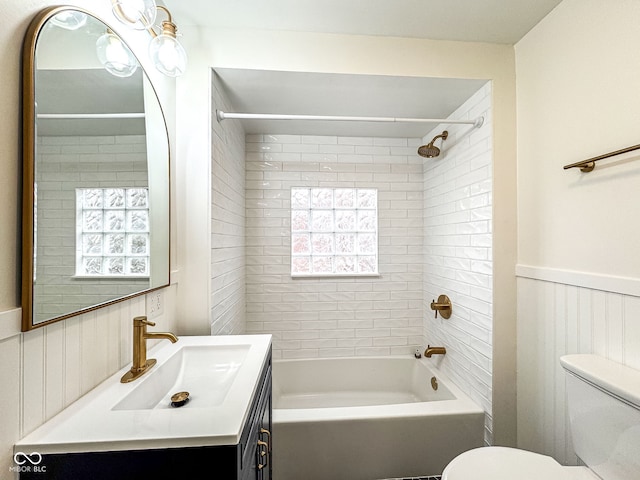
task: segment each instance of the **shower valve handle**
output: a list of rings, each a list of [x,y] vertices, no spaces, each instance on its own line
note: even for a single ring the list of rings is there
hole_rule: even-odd
[[[452,311],[452,305],[450,299],[445,295],[439,295],[437,303],[434,299],[430,304],[431,309],[435,311],[435,318],[439,317],[438,316],[438,311],[440,311],[442,318],[446,319],[450,318]]]

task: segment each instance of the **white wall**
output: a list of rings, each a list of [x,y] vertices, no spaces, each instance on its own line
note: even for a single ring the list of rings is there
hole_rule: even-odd
[[[447,347],[447,356],[438,359],[441,369],[486,412],[485,444],[493,444],[492,409],[493,384],[503,382],[502,378],[493,375],[493,298],[492,177],[492,141],[491,86],[489,82],[453,113],[451,119],[466,120],[484,117],[484,124],[478,129],[468,125],[440,125],[423,138],[424,144],[447,129],[448,137],[445,141],[437,140],[435,145],[441,147],[441,154],[436,158],[424,160],[424,330],[427,344]],[[452,303],[452,315],[450,319],[436,318],[429,304],[442,294],[448,295]]]
[[[252,333],[270,333],[274,335],[274,358],[287,358],[368,355],[409,354],[424,343],[422,327],[422,188],[422,158],[416,154],[420,139],[298,135],[264,135],[247,135],[246,151],[247,239],[247,330]],[[378,233],[379,277],[317,278],[290,278],[291,230],[291,187],[319,187],[376,188],[378,192]]]
[[[210,97],[210,67],[217,67],[336,73],[486,79],[493,82],[494,194],[494,250],[502,252],[494,261],[494,285],[501,293],[501,300],[494,308],[494,375],[504,380],[494,388],[493,401],[501,414],[493,418],[494,442],[500,444],[515,444],[515,228],[515,78],[513,50],[512,46],[409,39],[288,32],[205,29],[181,25],[182,40],[190,55],[188,74],[178,80],[178,154],[180,161],[178,201],[181,211],[181,262],[180,317],[207,326],[209,311],[206,288],[209,272],[200,260],[209,256],[206,228],[201,220],[209,211],[207,178],[210,178],[210,135],[207,128],[210,113],[202,99]]]
[[[624,159],[638,159],[638,153],[599,162],[594,173],[583,174],[577,169],[563,171],[565,165],[639,143],[637,126],[640,122],[640,96],[636,91],[640,68],[636,47],[640,34],[636,27],[640,9],[637,1],[566,0],[517,44],[518,138],[518,169],[519,225],[518,264],[637,278],[640,271],[640,255],[630,255],[640,235],[640,222],[629,221],[640,208],[631,195],[637,190],[638,162]]]
[[[20,137],[21,99],[20,91],[22,38],[32,17],[41,9],[59,3],[46,0],[25,1],[5,0],[0,3],[0,14],[4,20],[4,27],[0,32],[0,59],[5,67],[0,71],[3,99],[0,105],[0,226],[0,384],[5,386],[5,394],[0,397],[0,410],[4,413],[0,433],[0,477],[5,478],[13,465],[12,450],[14,442],[49,418],[130,361],[131,318],[145,312],[144,296],[27,333],[20,333],[20,238],[19,225],[21,201],[19,197],[21,177]],[[144,64],[149,67],[146,55],[148,36],[141,32],[127,31],[113,20],[109,2],[78,0],[66,3],[89,9],[111,20],[112,27],[125,38]],[[167,117],[173,159],[174,127],[174,82],[149,69]],[[174,329],[175,286],[164,290],[165,306],[164,315],[157,317],[159,329]],[[171,265],[176,266],[174,240]]]
[[[575,462],[568,436],[563,376],[557,360],[565,353],[596,353],[640,369],[640,333],[638,318],[640,258],[637,253],[640,205],[635,199],[640,165],[638,154],[601,161],[593,172],[584,174],[577,170],[564,171],[561,166],[638,143],[638,126],[640,118],[640,97],[638,90],[640,63],[637,47],[640,43],[640,3],[630,0],[566,0],[516,45],[518,126],[518,337],[518,442],[520,446],[555,456],[559,461],[571,464]]]

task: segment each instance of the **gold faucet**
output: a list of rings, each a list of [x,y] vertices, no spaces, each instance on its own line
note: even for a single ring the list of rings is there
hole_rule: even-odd
[[[429,345],[428,345],[426,351],[425,349],[424,355],[425,357],[430,358],[435,354],[440,355],[445,355],[446,353],[446,348],[444,347],[433,347]]]
[[[435,311],[435,318],[439,317],[438,316],[438,312],[442,313],[441,314],[442,318],[447,319],[451,318],[452,309],[452,305],[450,300],[447,295],[439,295],[437,302],[433,300],[430,305],[430,308]]]
[[[131,368],[121,379],[121,383],[127,383],[136,379],[145,373],[156,364],[156,359],[146,359],[147,351],[146,340],[151,339],[167,339],[174,343],[179,340],[173,333],[163,332],[147,332],[147,326],[155,326],[155,323],[147,320],[146,316],[140,316],[133,319],[133,363]]]

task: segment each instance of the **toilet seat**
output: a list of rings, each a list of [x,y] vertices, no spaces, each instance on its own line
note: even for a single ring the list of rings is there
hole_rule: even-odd
[[[513,448],[503,447],[481,447],[463,453],[453,459],[443,471],[442,480],[538,480],[542,479],[557,480],[571,480],[576,477],[569,474],[569,470],[563,467],[551,457]]]

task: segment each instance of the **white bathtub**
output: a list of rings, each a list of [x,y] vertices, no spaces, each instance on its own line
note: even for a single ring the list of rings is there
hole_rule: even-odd
[[[434,360],[424,358],[419,360],[408,356],[275,360],[273,366],[273,477],[278,480],[366,480],[427,475],[440,475],[447,463],[460,453],[483,444],[484,412],[433,366]],[[436,377],[438,390],[433,390],[431,378]]]

